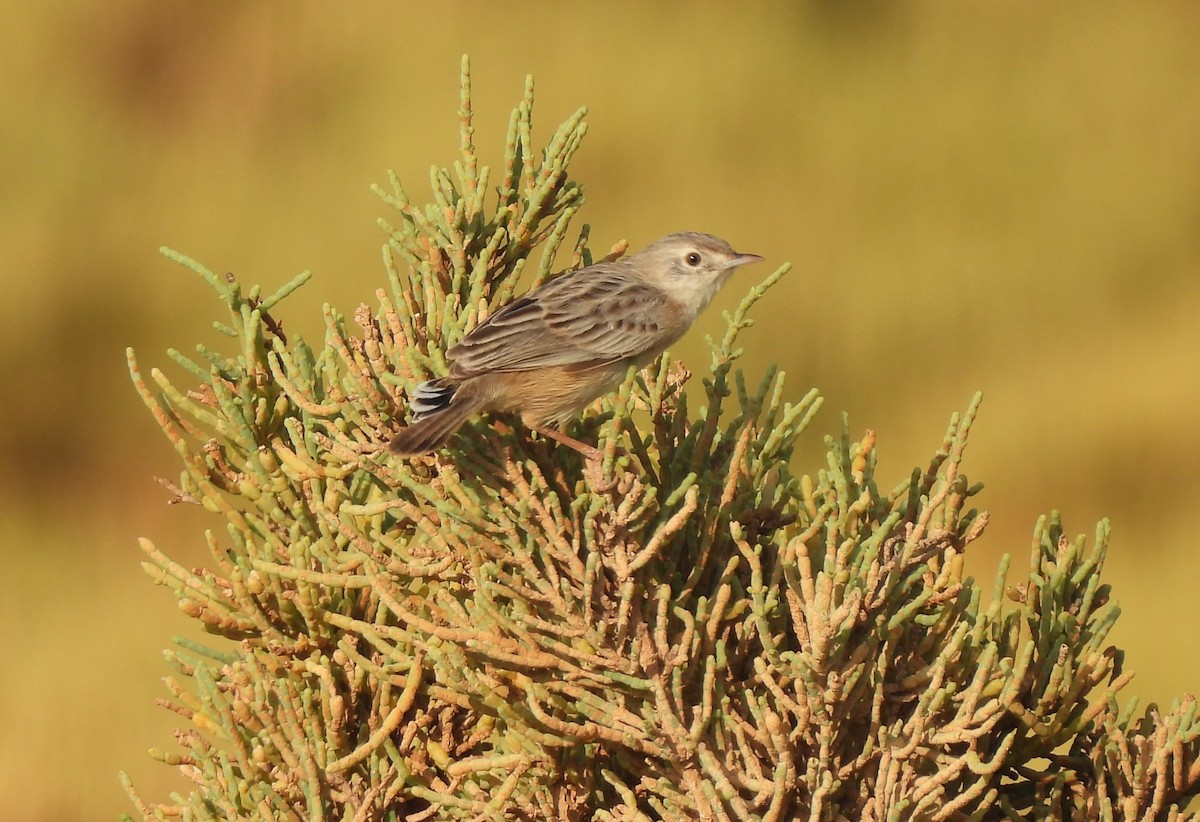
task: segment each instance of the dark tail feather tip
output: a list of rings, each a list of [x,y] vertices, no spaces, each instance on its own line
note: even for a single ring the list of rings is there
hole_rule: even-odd
[[[401,456],[415,456],[419,453],[413,450],[402,433],[394,436],[388,443],[388,451],[394,455]]]
[[[410,396],[410,407],[418,420],[437,413],[449,407],[453,400],[458,386],[443,379],[423,382],[419,384]]]
[[[455,401],[426,416],[420,418],[393,436],[388,445],[388,449],[391,453],[402,456],[415,456],[429,453],[441,448],[476,409],[473,403],[461,396]]]

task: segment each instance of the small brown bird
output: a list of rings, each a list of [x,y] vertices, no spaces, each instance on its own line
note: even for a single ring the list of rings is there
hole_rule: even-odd
[[[683,335],[736,267],[761,260],[760,255],[736,253],[725,241],[708,234],[687,232],[670,235],[627,257],[578,269],[548,281],[492,314],[446,353],[451,365],[449,376],[419,384],[410,400],[416,420],[390,440],[389,451],[399,455],[420,455],[440,448],[470,416],[485,411],[516,411],[527,427],[579,451],[590,460],[600,458],[601,452],[549,426],[565,422],[597,398],[619,386],[632,362],[642,368]]]

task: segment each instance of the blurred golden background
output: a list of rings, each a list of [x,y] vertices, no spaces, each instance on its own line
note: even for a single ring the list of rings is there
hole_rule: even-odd
[[[635,248],[675,229],[706,230],[795,269],[756,311],[743,366],[754,376],[773,360],[788,372],[793,399],[816,385],[827,400],[796,464],[814,471],[844,409],[854,431],[878,430],[884,476],[898,482],[937,448],[949,416],[981,388],[986,396],[966,463],[993,521],[969,563],[988,591],[1000,553],[1014,552],[1014,575],[1022,573],[1036,516],[1058,507],[1072,531],[1091,532],[1098,517],[1112,516],[1115,534],[1106,576],[1125,612],[1114,637],[1139,675],[1126,693],[1161,702],[1200,688],[1195,514],[1200,495],[1200,7],[1194,4],[658,3],[558,7],[462,4],[436,12],[393,3],[224,5],[116,0],[87,9],[82,3],[12,5],[0,41],[5,89],[0,237],[3,251],[0,542],[8,591],[0,600],[6,642],[0,669],[0,804],[14,820],[101,819],[130,808],[115,776],[124,767],[148,798],[187,788],[172,770],[146,757],[149,746],[173,750],[174,716],[152,704],[168,671],[159,654],[175,633],[196,633],[140,571],[136,537],[145,535],[189,566],[208,562],[201,532],[217,521],[187,506],[169,507],[153,476],[177,476],[177,459],[127,382],[123,347],[133,345],[145,367],[169,365],[165,348],[221,343],[211,324],[224,310],[200,279],[156,254],[162,244],[271,290],[307,267],[316,278],[283,306],[287,329],[320,342],[322,302],[350,312],[384,282],[376,217],[388,213],[367,188],[394,167],[415,199],[425,200],[429,166],[455,160],[459,55],[473,56],[478,146],[499,167],[508,110],[520,99],[525,73],[536,75],[538,142],[579,105],[589,106],[591,128],[573,172],[586,186],[595,249],[626,237]],[[767,267],[741,273],[678,350],[698,371],[708,364],[703,338]]]

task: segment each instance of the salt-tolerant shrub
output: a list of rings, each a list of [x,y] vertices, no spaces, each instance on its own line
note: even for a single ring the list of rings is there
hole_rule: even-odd
[[[591,263],[586,226],[567,242],[584,193],[566,170],[586,131],[582,108],[538,151],[531,135],[532,83],[512,115],[498,184],[475,153],[468,65],[463,60],[459,162],[432,172],[433,203],[414,205],[395,178],[382,198],[394,211],[383,256],[389,286],[354,313],[355,331],[335,308],[325,308],[326,337],[319,350],[284,332],[283,302],[307,274],[267,298],[170,251],[166,254],[207,279],[230,311],[220,330],[237,344],[231,356],[203,346],[193,358],[171,351],[194,383],[184,390],[128,357],[135,385],[183,462],[174,500],[201,505],[223,524],[207,534],[213,566],[191,571],[143,540],[147,571],[220,641],[213,648],[179,640],[167,705],[190,723],[177,734],[183,753],[153,752],[192,780],[192,793],[152,803],[124,783],[143,818],[244,819],[887,819],[1177,819],[1200,783],[1195,702],[1191,697],[1135,720],[1136,700],[1120,708],[1115,695],[1129,678],[1107,636],[1119,613],[1099,577],[1109,539],[1103,522],[1092,540],[1068,539],[1056,514],[1037,523],[1022,582],[1009,586],[1007,558],[987,594],[962,571],[964,553],[986,526],[963,468],[963,452],[979,399],[952,421],[930,464],[890,491],[877,486],[875,435],[831,437],[823,469],[793,473],[792,448],[820,405],[814,391],[796,400],[775,368],[751,381],[736,367],[738,336],[755,301],[788,269],[774,271],[732,314],[701,383],[667,355],[583,415],[573,433],[605,451],[602,467],[531,434],[504,414],[471,422],[439,455],[401,461],[384,447],[406,416],[405,390],[446,368],[443,352],[494,309],[559,266]]]

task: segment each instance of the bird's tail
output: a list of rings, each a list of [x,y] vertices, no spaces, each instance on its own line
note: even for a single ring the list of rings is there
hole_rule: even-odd
[[[411,456],[428,453],[440,448],[468,418],[479,410],[479,405],[470,390],[461,390],[463,386],[461,381],[447,377],[420,383],[411,397],[410,406],[415,414],[415,421],[391,438],[388,448],[394,455]]]

